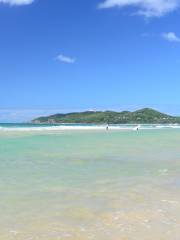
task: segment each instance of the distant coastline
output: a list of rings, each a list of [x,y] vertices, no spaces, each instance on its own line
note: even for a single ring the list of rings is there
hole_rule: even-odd
[[[145,108],[133,112],[127,111],[120,112],[110,111],[92,111],[78,112],[63,114],[58,114],[42,117],[37,118],[32,120],[32,123],[37,124],[180,124],[180,117],[168,115],[169,114],[162,113],[153,109],[149,108]]]

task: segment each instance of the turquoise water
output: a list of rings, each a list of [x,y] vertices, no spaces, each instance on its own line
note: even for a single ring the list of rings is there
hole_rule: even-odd
[[[22,240],[57,240],[61,239],[80,240],[92,239],[105,240],[127,240],[148,239],[179,240],[180,232],[180,129],[169,129],[130,131],[71,131],[49,131],[20,131],[13,129],[13,131],[0,131],[0,208],[1,212],[0,223],[0,239],[9,240],[13,239]]]

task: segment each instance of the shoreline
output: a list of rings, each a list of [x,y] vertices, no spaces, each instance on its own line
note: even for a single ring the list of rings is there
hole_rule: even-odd
[[[153,124],[146,124],[138,125],[133,124],[115,125],[79,125],[81,124],[75,125],[60,125],[56,126],[50,125],[49,126],[45,125],[41,125],[31,126],[28,124],[11,124],[13,125],[0,124],[0,132],[34,132],[51,131],[55,132],[56,131],[107,131],[105,132],[112,131],[129,131],[148,130],[154,130],[173,129],[180,129],[180,125],[163,125],[157,124],[159,125]]]

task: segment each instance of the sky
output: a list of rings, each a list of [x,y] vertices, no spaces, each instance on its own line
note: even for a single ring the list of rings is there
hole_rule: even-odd
[[[180,30],[179,26],[180,18],[180,0],[52,0],[0,0],[0,122],[23,121],[29,120],[37,116],[60,112],[65,112],[89,110],[132,110],[144,107],[153,107],[161,111],[180,116]]]

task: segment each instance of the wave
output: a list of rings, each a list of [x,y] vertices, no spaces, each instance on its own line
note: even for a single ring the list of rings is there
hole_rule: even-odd
[[[180,125],[156,125],[154,124],[150,125],[146,124],[138,125],[129,125],[131,124],[123,125],[109,125],[107,129],[107,125],[68,125],[48,126],[32,126],[26,125],[28,126],[18,124],[17,126],[13,124],[13,125],[4,126],[0,126],[0,132],[29,132],[51,131],[65,131],[69,130],[70,131],[77,130],[81,131],[86,130],[111,130],[128,131],[147,130],[151,130],[170,129],[180,129]]]
[[[28,131],[57,131],[74,130],[107,130],[107,127],[105,126],[51,126],[49,127],[0,127],[0,131],[21,131],[19,132]],[[108,130],[134,130],[134,128],[126,127],[114,126],[110,126],[112,127],[108,127]]]

